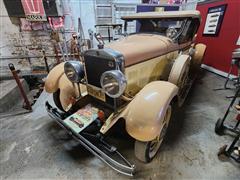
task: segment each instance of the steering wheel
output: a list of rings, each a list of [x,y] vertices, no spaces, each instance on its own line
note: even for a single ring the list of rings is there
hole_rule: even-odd
[[[173,27],[169,27],[166,31],[166,36],[172,39],[173,38],[177,35],[177,30]]]

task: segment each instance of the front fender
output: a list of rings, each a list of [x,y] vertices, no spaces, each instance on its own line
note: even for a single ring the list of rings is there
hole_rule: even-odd
[[[78,95],[77,84],[74,88],[73,83],[72,84],[64,73],[59,80],[59,84],[58,84],[60,91],[60,98],[59,96],[61,104],[64,110],[67,111],[67,108],[68,110],[70,104],[72,104],[72,100],[76,98],[76,97],[80,95]]]
[[[178,87],[170,82],[164,81],[155,81],[146,85],[135,97],[127,106],[125,110],[123,111],[122,116],[126,122],[126,130],[130,136],[140,141],[150,141],[154,139],[159,135],[160,129],[161,121],[164,117],[167,109],[172,99],[177,95],[178,91]]]
[[[53,93],[57,91],[59,87],[58,88],[59,80],[64,73],[64,66],[65,62],[63,62],[59,64],[52,69],[49,73],[46,79],[45,84],[45,88],[46,92],[51,93]]]
[[[84,96],[87,94],[86,86],[82,84],[75,84],[70,81],[67,77],[64,72],[64,63],[66,62],[62,62],[62,63],[56,66],[51,70],[46,79],[45,84],[45,88],[46,92],[51,93],[52,93],[56,92],[59,88],[60,92],[59,99],[62,106],[65,111],[67,111],[67,110],[72,103],[73,99],[76,99],[77,97]],[[78,86],[79,86],[81,93],[80,95],[78,91]]]

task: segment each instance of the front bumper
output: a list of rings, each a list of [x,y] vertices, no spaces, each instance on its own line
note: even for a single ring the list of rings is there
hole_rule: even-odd
[[[99,134],[91,134],[83,131],[79,133],[74,132],[74,131],[67,126],[63,121],[66,117],[65,114],[60,113],[57,109],[52,107],[47,101],[45,105],[48,113],[50,117],[54,120],[63,128],[76,140],[85,148],[89,151],[94,155],[111,167],[113,169],[122,174],[130,176],[134,176],[133,175],[135,171],[135,166],[130,163],[119,153],[115,147],[110,145],[104,141],[103,137]]]

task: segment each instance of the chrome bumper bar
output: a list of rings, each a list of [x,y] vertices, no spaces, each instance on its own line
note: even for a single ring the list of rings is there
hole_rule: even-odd
[[[95,145],[82,134],[82,132],[80,133],[79,134],[73,131],[63,123],[63,119],[61,114],[57,111],[57,109],[52,107],[47,101],[45,105],[48,113],[50,117],[54,120],[63,128],[75,139],[84,147],[90,152],[108,165],[113,169],[122,174],[129,176],[133,176],[133,175],[135,171],[135,165],[130,164],[117,150],[116,148],[111,148],[107,155],[105,152]],[[105,148],[107,143],[102,140],[98,141],[99,145]],[[112,158],[111,155],[116,157],[117,155],[117,159],[122,159],[120,160],[124,163],[121,163]]]

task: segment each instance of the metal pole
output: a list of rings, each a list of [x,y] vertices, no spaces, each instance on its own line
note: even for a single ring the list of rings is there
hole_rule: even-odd
[[[66,61],[65,54],[64,53],[60,42],[58,42],[59,48],[61,52],[63,59],[63,61]]]
[[[24,90],[19,78],[16,70],[15,69],[14,65],[11,63],[8,65],[10,70],[11,70],[13,76],[19,88],[21,94],[23,98],[26,105],[26,109],[30,110],[31,112],[32,110],[32,108],[30,103]]]
[[[60,61],[61,63],[58,53],[58,51],[55,43],[54,48],[54,49],[56,56],[57,64],[60,64]]]
[[[41,58],[44,56],[2,56],[1,58],[0,56],[0,60],[7,60],[14,59],[18,60],[19,59],[34,58]],[[63,53],[61,48],[61,44],[58,43],[61,53],[62,54],[52,55],[44,55],[47,57],[54,58],[67,56],[66,52],[65,54]],[[76,54],[74,54],[68,53],[68,56],[78,55]]]
[[[111,37],[110,32],[110,27],[108,25],[108,41],[111,42],[111,38],[110,35]]]
[[[63,36],[64,44],[66,55],[66,60],[68,61],[69,60],[68,51],[67,43],[66,39],[65,30],[62,31]]]
[[[45,62],[46,70],[48,73],[50,72],[49,67],[47,60],[47,58],[44,50],[42,51],[43,53],[43,58]]]

